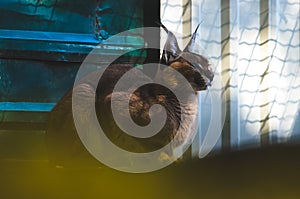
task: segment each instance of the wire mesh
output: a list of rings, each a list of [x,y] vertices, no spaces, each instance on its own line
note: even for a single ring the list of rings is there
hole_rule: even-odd
[[[184,10],[191,9],[192,13],[190,18],[193,28],[202,21],[199,33],[199,42],[216,68],[216,74],[221,76],[222,82],[221,92],[229,91],[227,112],[230,116],[230,121],[224,125],[229,125],[231,145],[239,147],[260,145],[263,131],[267,131],[269,143],[280,142],[294,135],[300,134],[300,130],[293,128],[299,121],[297,115],[299,111],[300,97],[300,45],[299,14],[300,3],[296,0],[284,0],[268,1],[256,0],[252,1],[246,0],[233,1],[229,0],[227,6],[221,0],[211,0],[189,1],[185,4],[181,1],[164,0],[161,5],[162,21],[170,25],[171,30],[181,32],[186,22],[184,19]],[[205,103],[206,93],[201,93],[200,97],[202,101],[200,108],[200,137],[204,135],[210,120],[210,114],[206,115],[210,105]]]

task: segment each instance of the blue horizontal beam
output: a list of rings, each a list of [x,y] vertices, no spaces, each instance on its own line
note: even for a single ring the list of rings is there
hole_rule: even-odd
[[[100,41],[95,38],[95,35],[91,34],[68,33],[56,32],[33,31],[17,30],[10,30],[0,29],[0,38],[5,39],[18,39],[27,40],[44,41],[65,42],[70,43],[89,44],[96,45],[100,43]]]
[[[140,36],[116,36],[104,41],[98,41],[93,34],[66,33],[58,32],[29,31],[0,29],[0,58],[11,59],[20,59],[46,61],[57,61],[77,63],[81,63],[93,49],[97,49],[97,53],[107,56],[116,55],[123,55],[126,49],[129,51],[144,47],[144,39]],[[140,56],[139,52],[138,54],[131,54],[130,57]],[[103,59],[99,62],[106,62]]]
[[[0,102],[0,111],[14,111],[31,112],[49,112],[52,110],[56,103],[42,103],[24,102]]]

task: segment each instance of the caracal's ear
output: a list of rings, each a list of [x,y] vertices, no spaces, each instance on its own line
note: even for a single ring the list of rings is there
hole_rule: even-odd
[[[186,47],[185,46],[184,52],[193,52],[195,45],[197,34],[198,29],[200,25],[199,23],[195,30],[189,42]]]
[[[174,34],[170,31],[161,23],[158,24],[165,30],[167,34],[167,38],[166,42],[164,46],[163,52],[161,60],[161,63],[164,64],[168,65],[169,62],[174,59],[180,55],[181,51],[178,44],[177,40]]]

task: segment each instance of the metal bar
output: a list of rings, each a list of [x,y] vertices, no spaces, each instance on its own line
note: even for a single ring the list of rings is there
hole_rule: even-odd
[[[45,112],[50,112],[55,105],[55,103],[45,103],[21,102],[0,102],[0,111],[26,111]]]
[[[159,24],[156,22],[160,22],[160,0],[154,0],[150,1],[144,0],[144,10],[143,8],[144,16],[144,27],[158,27],[159,29]],[[159,63],[160,55],[160,50],[158,49],[147,49],[146,51],[147,53],[145,61],[145,63]],[[157,32],[152,35],[148,35],[148,33],[144,33],[145,42],[148,43],[152,43],[159,48],[160,44],[160,31],[161,30],[157,29]],[[148,74],[153,77],[155,76],[156,70],[152,70],[154,69],[152,68],[143,67],[144,71]]]
[[[222,78],[223,88],[224,88],[223,92],[226,96],[226,113],[221,113],[225,115],[225,121],[222,133],[222,151],[225,152],[229,151],[231,147],[231,139],[230,132],[231,134],[230,119],[231,115],[230,114],[231,107],[230,106],[230,56],[230,0],[222,0],[221,3],[221,39],[222,43],[221,45],[222,49],[221,54],[222,58],[221,62],[222,66]]]
[[[269,67],[270,61],[268,40],[269,38],[269,0],[261,0],[260,3],[260,59],[260,66],[264,71],[262,75],[261,74],[260,88],[259,86],[260,98],[261,104],[264,104],[269,101],[268,97],[268,93],[269,87],[267,74],[268,74]],[[261,136],[260,135],[261,141],[261,146],[266,146],[270,144],[269,125],[269,105],[265,106],[262,106],[260,109],[261,120],[263,120],[263,122],[261,122],[261,126],[260,130]]]
[[[191,0],[182,0],[182,5],[184,6],[182,12],[182,32],[183,36],[187,36],[191,35],[192,31],[192,25],[191,8],[192,5]],[[190,39],[190,37],[185,37],[184,39],[184,43],[187,43]]]
[[[99,44],[99,42],[95,37],[93,34],[88,34],[70,33],[50,32],[39,31],[17,30],[12,30],[0,29],[0,39],[17,39],[28,40],[45,41],[66,42],[70,43],[89,44],[95,45]]]

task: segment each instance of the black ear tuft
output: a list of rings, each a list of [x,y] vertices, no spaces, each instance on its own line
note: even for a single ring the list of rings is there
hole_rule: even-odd
[[[196,27],[196,28],[189,42],[186,47],[185,46],[184,52],[192,52],[194,48],[195,44],[195,42],[197,34],[198,29],[201,23]]]
[[[174,58],[178,57],[181,52],[175,35],[170,31],[161,23],[158,24],[166,31],[167,35],[168,34],[166,42],[164,46],[163,52],[161,60],[161,63],[165,64],[169,63],[170,59],[174,59]]]

